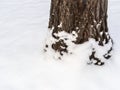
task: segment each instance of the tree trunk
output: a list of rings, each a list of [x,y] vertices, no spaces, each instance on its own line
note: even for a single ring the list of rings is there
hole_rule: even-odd
[[[71,40],[71,42],[77,45],[82,44],[85,42],[89,41],[90,38],[94,39],[98,44],[98,45],[103,47],[109,43],[109,42],[113,43],[112,42],[111,38],[108,32],[107,20],[107,16],[108,0],[51,0],[51,7],[50,12],[49,27],[48,27],[51,31],[52,37],[56,40],[55,42],[51,44],[52,49],[60,53],[61,56],[65,55],[62,53],[69,53],[68,47],[69,47],[65,41],[66,40],[70,38],[64,37],[66,38],[61,38],[62,36],[58,34],[63,31],[68,34],[72,34],[75,38],[74,40]],[[95,64],[96,65],[102,65],[105,63],[101,61],[100,58],[95,56],[96,52],[95,48],[93,46],[92,48],[92,52],[89,58],[91,62]],[[108,59],[112,56],[110,54],[112,50],[112,44],[111,46],[107,52],[103,55],[104,58]],[[48,45],[46,45],[46,48],[48,48]],[[97,62],[94,62],[95,61]]]

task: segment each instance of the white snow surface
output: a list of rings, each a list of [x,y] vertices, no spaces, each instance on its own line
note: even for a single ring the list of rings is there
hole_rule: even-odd
[[[120,90],[120,69],[119,71],[120,65],[120,38],[119,34],[120,22],[119,24],[120,17],[119,19],[120,13],[120,1],[118,0],[109,0],[109,12],[108,10],[109,19],[108,17],[109,29],[110,33],[114,41],[114,50],[112,59],[106,62],[105,66],[100,67],[92,65],[88,65],[83,62],[87,61],[86,56],[89,51],[87,43],[84,43],[87,45],[80,45],[82,46],[76,49],[83,51],[81,52],[83,53],[78,53],[75,55],[70,55],[69,58],[63,58],[66,60],[53,60],[53,59],[46,56],[45,56],[43,52],[44,44],[49,33],[47,28],[49,16],[50,0],[0,0],[0,90]]]

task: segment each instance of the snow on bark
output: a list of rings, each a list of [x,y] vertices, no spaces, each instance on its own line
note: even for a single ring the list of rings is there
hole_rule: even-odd
[[[89,39],[89,41],[80,45],[75,44],[74,41],[76,40],[77,36],[78,36],[76,32],[74,31],[70,34],[64,31],[62,31],[60,32],[56,34],[54,34],[58,37],[60,37],[59,39],[55,39],[52,35],[51,33],[53,32],[50,32],[50,36],[49,34],[47,41],[46,39],[46,46],[45,48],[46,56],[49,60],[51,58],[57,60],[66,60],[66,58],[70,59],[70,58],[75,60],[79,60],[78,59],[82,62],[82,59],[83,60],[86,60],[84,61],[83,62],[87,64],[91,64],[100,65],[98,66],[105,65],[103,64],[107,61],[106,60],[110,58],[112,54],[112,48],[113,44],[112,40],[108,41],[110,42],[106,44],[104,42],[104,46],[100,46],[98,41],[97,43],[96,40],[92,38]],[[62,45],[61,45],[59,50],[53,46],[56,42],[61,41]],[[81,61],[80,57],[85,57],[81,59]],[[52,49],[55,48],[55,50]],[[62,51],[59,51],[60,50]]]

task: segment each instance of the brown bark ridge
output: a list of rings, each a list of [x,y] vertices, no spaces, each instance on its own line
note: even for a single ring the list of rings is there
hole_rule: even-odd
[[[78,44],[82,44],[87,41],[91,38],[95,39],[96,42],[98,42],[98,45],[103,46],[109,43],[110,41],[112,44],[112,40],[108,32],[107,17],[108,0],[51,0],[50,16],[49,20],[49,24],[48,29],[49,27],[52,31],[52,35],[57,41],[57,42],[52,44],[52,48],[56,51],[60,52],[60,53],[62,56],[61,52],[65,52],[68,53],[67,48],[68,47],[63,40],[59,40],[60,37],[55,34],[57,34],[62,31],[64,31],[70,34],[73,32],[73,31],[77,33],[77,35],[76,40],[72,41],[73,43]],[[97,53],[93,50],[89,58],[91,59],[89,60],[95,59],[93,60],[99,61],[94,64],[96,65],[102,65],[105,64],[101,62],[101,64],[100,63],[101,60],[97,59],[97,57],[95,57],[95,53]],[[112,50],[112,45],[110,49],[104,56],[104,58],[109,59],[111,56],[109,54]],[[62,24],[60,28],[59,25],[61,24]],[[65,48],[64,49],[62,48],[61,47],[61,46]]]

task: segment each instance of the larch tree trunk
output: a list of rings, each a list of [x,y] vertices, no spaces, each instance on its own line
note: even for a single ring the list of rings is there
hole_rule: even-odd
[[[72,34],[75,38],[74,40],[71,40],[71,42],[77,45],[79,45],[83,44],[91,39],[94,39],[97,44],[98,42],[98,46],[99,46],[103,47],[109,43],[110,43],[114,43],[113,42],[108,32],[107,17],[108,0],[51,0],[50,16],[48,29],[49,28],[50,29],[52,33],[51,34],[52,36],[56,41],[51,44],[52,49],[56,52],[60,52],[59,53],[62,57],[64,54],[65,53],[70,53],[68,49],[69,45],[66,43],[67,37],[62,38],[62,36],[58,33],[64,32],[68,34]],[[92,46],[92,51],[90,56],[89,57],[90,62],[96,65],[104,65],[104,63],[100,58],[95,55],[97,52],[95,48],[93,47]],[[111,45],[108,51],[107,52],[103,54],[103,56],[105,59],[109,59],[111,57],[112,45],[112,44]],[[47,43],[46,45],[46,49],[47,49],[49,45]]]

